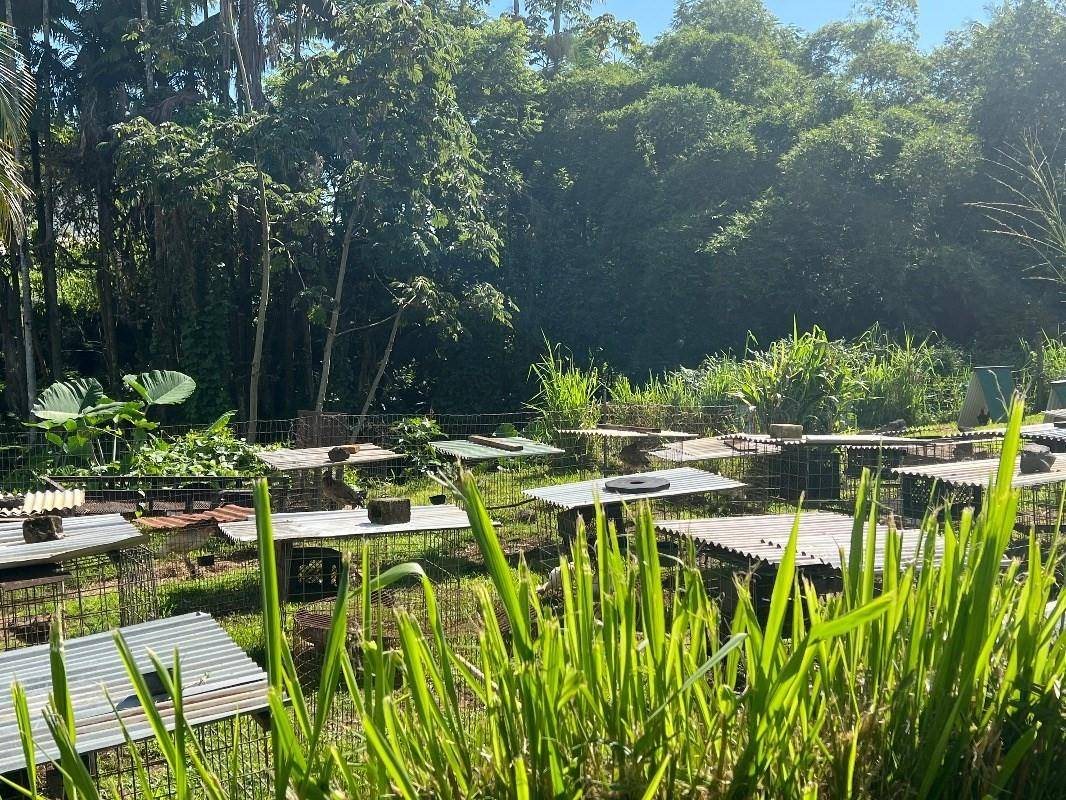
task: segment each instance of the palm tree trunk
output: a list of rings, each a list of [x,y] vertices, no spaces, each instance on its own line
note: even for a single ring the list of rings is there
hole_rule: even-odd
[[[303,3],[297,3],[295,19],[293,44],[294,60],[298,62],[302,60],[302,43],[304,35],[304,23],[305,9]]]
[[[24,364],[24,383],[27,401],[27,409],[32,406],[36,396],[36,372],[33,351],[32,310],[32,299],[30,283],[30,269],[28,253],[25,243],[25,232],[15,237],[14,245],[17,249],[17,275],[19,284],[20,304],[20,326]],[[8,27],[14,28],[11,1],[5,0],[5,8]],[[15,163],[21,168],[21,144],[16,141],[12,149]]]
[[[242,80],[246,90],[246,110],[251,111],[262,107],[265,103],[262,85],[262,79],[265,68],[262,38],[256,13],[257,5],[256,0],[238,0],[238,10],[237,29],[233,36],[237,53],[239,70],[243,70]]]
[[[43,155],[39,136],[35,133],[31,142],[38,226],[37,255],[41,270],[46,311],[51,374],[57,380],[61,379],[64,368],[62,352],[62,335],[58,299],[54,226],[54,203],[52,193],[50,160],[52,156],[52,143],[51,120],[53,52],[51,34],[50,0],[42,0],[42,31],[43,55],[40,68],[40,90],[38,100],[40,115],[40,128],[44,138]]]
[[[28,250],[24,237],[19,246],[19,278],[21,301],[21,332],[24,360],[24,373],[27,402],[27,407],[31,407],[36,397],[36,368],[33,349],[32,300],[30,281],[30,268]]]
[[[323,351],[322,368],[315,404],[315,411],[322,412],[327,391],[331,365],[332,353],[336,338],[344,284],[351,245],[359,204],[353,206],[347,221],[341,252],[340,260],[329,325]]]
[[[4,370],[4,379],[3,394],[11,411],[22,417],[29,413],[23,407],[26,394],[22,377],[20,346],[19,339],[20,304],[9,274],[9,265],[4,263],[0,265],[0,352],[3,356]],[[10,267],[16,267],[13,260]]]
[[[111,276],[111,257],[114,250],[114,221],[109,196],[110,179],[108,170],[100,170],[97,180],[96,193],[99,240],[96,269],[96,281],[100,310],[101,347],[104,357],[106,377],[105,386],[112,391],[116,388],[119,380],[119,361],[117,349],[115,304],[114,299],[114,288]]]
[[[270,272],[271,264],[270,241],[270,224],[266,199],[265,179],[261,168],[258,172],[259,207],[261,226],[261,272],[259,305],[256,321],[256,328],[250,374],[248,443],[254,443],[256,436],[256,426],[258,419],[260,381],[267,315],[270,297]]]
[[[231,36],[232,27],[229,20],[228,3],[224,1],[220,4],[219,23],[220,59],[220,70],[219,101],[222,106],[228,108],[231,102],[230,87],[232,68],[231,56],[233,44]]]

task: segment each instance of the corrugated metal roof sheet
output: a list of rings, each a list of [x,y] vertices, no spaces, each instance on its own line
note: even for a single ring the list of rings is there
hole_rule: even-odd
[[[401,459],[406,456],[373,444],[362,443],[358,451],[342,462],[329,461],[328,454],[333,446],[311,448],[266,450],[256,452],[257,456],[264,462],[278,471],[289,471],[344,466],[355,466]]]
[[[1038,443],[1047,443],[1058,444],[1066,442],[1066,427],[1059,427],[1053,426],[1045,430],[1036,431],[1024,434],[1024,438]]]
[[[144,516],[134,520],[138,526],[161,530],[174,530],[203,525],[242,521],[254,515],[254,509],[232,504],[228,504],[204,512],[184,514],[149,516]]]
[[[453,505],[412,506],[410,522],[385,525],[370,522],[367,509],[340,511],[303,512],[272,514],[273,532],[276,541],[330,538],[366,537],[427,531],[464,529],[470,527],[469,517],[465,511]],[[257,540],[255,520],[251,519],[245,521],[219,524],[220,529],[225,536],[237,542],[253,542]]]
[[[778,452],[780,448],[772,444],[761,444],[757,447],[752,443],[734,436],[718,436],[673,442],[665,446],[648,452],[648,454],[659,459],[676,463],[687,463],[715,459],[741,457]]]
[[[796,513],[663,521],[655,522],[658,529],[692,539],[702,546],[716,548],[733,557],[748,561],[758,560],[775,566],[779,565],[796,520]],[[850,552],[853,517],[827,512],[815,511],[800,513],[796,565],[801,568],[827,568],[838,571],[842,569],[841,553]],[[919,529],[898,530],[901,543],[901,560],[905,564],[920,557],[919,548],[924,539]],[[883,571],[887,526],[878,524],[875,545],[875,572]],[[944,544],[939,540],[933,544],[938,556],[942,554]],[[864,543],[869,527],[864,524]]]
[[[588,437],[627,439],[632,440],[650,438],[662,440],[669,440],[692,439],[698,438],[696,434],[677,431],[663,430],[655,432],[639,431],[622,428],[599,427],[595,428],[583,428],[561,429],[559,433]]]
[[[65,518],[63,522],[63,538],[53,541],[27,543],[23,536],[21,521],[0,522],[0,569],[67,562],[83,556],[115,551],[134,546],[145,541],[145,535],[119,515],[92,515],[88,516]]]
[[[182,674],[184,715],[190,725],[197,726],[267,709],[267,676],[208,614],[196,613],[122,628],[122,633],[140,667],[150,669],[149,650],[168,663],[177,648]],[[125,741],[109,695],[134,742],[153,736],[144,711],[133,695],[133,688],[117,650],[111,632],[66,641],[66,665],[75,717],[77,750],[83,755],[122,745]],[[9,687],[17,680],[25,689],[37,750],[37,764],[59,757],[40,712],[47,704],[51,686],[48,644],[0,653],[0,686]],[[6,690],[0,693],[0,775],[25,767],[11,693]],[[168,728],[173,729],[173,707],[169,698],[156,704]]]
[[[1007,429],[1006,425],[986,427],[972,428],[954,433],[945,434],[938,438],[955,440],[960,439],[977,439],[1002,438],[1006,433]],[[1021,426],[1020,430],[1022,437],[1055,428],[1054,423],[1048,422],[1041,422]]]
[[[565,454],[563,449],[522,437],[493,437],[510,444],[522,446],[522,450],[512,450],[496,449],[480,443],[460,439],[429,442],[432,448],[462,461],[480,461]]]
[[[920,465],[902,466],[894,470],[897,474],[935,479],[945,484],[981,487],[987,487],[998,470],[999,458]],[[1066,482],[1066,454],[1057,454],[1052,472],[1021,475],[1019,464],[1021,459],[1016,459],[1012,487],[1020,488]]]
[[[913,451],[919,451],[929,444],[928,440],[877,434],[806,434],[799,440],[787,440],[774,438],[767,434],[757,434],[741,433],[736,435],[738,439],[750,442],[783,445],[808,445],[812,446]]]
[[[17,518],[22,518],[38,514],[51,513],[63,514],[72,512],[85,504],[85,493],[83,489],[69,489],[65,490],[50,490],[30,492],[21,496],[21,503],[16,504],[12,501],[19,497],[12,495],[4,498],[5,502],[0,507],[0,517]]]
[[[571,509],[592,506],[598,498],[603,505],[610,505],[625,502],[637,502],[641,500],[709,493],[743,488],[747,484],[706,471],[689,467],[643,472],[640,476],[664,478],[670,482],[669,487],[660,491],[637,494],[621,494],[605,490],[605,483],[614,478],[602,478],[579,482],[522,490],[525,495],[548,503],[558,508]]]

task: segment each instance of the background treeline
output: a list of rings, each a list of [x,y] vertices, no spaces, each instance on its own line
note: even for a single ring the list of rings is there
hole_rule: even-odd
[[[182,413],[200,421],[236,407],[239,416],[285,417],[304,407],[479,410],[515,406],[531,396],[529,369],[548,337],[634,378],[749,347],[819,325],[831,339],[860,336],[874,324],[897,341],[935,331],[954,353],[1024,362],[1024,340],[1038,350],[1045,331],[1055,337],[1062,311],[1056,285],[1024,279],[1035,255],[1008,237],[993,235],[981,204],[1011,201],[1009,159],[1037,143],[1055,171],[1066,114],[1066,6],[1053,0],[1008,0],[930,54],[917,50],[914,3],[892,0],[859,6],[849,19],[807,34],[782,25],[756,0],[680,0],[672,27],[654,42],[584,0],[529,0],[496,19],[476,0],[272,0],[221,0],[221,5],[148,0],[2,0],[38,91],[21,157],[33,194],[25,240],[10,234],[3,246],[0,292],[4,411],[24,419],[33,390],[77,371],[114,388],[123,373],[164,366],[195,375],[200,388]],[[30,323],[19,314],[25,274],[30,275]]]

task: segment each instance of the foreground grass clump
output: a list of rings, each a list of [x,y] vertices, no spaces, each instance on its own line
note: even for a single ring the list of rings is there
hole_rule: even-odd
[[[468,479],[460,487],[494,586],[479,593],[485,629],[473,653],[456,651],[439,621],[432,586],[426,581],[430,631],[401,612],[397,620],[399,648],[389,651],[370,640],[352,658],[342,645],[349,614],[360,615],[365,630],[371,629],[370,598],[379,585],[422,574],[414,564],[394,568],[338,602],[313,704],[299,685],[281,628],[266,489],[257,492],[267,665],[272,685],[274,778],[279,797],[578,797],[912,797],[1061,796],[1066,733],[1061,686],[1066,669],[1065,601],[1056,600],[1060,538],[1030,539],[1026,559],[1004,561],[1014,534],[1017,497],[1008,483],[1018,446],[1021,406],[1016,405],[998,479],[979,516],[966,511],[957,526],[928,519],[921,553],[902,553],[896,535],[874,541],[876,486],[863,479],[841,594],[822,599],[796,574],[796,535],[788,544],[769,603],[756,605],[739,582],[736,614],[724,621],[696,571],[660,555],[648,510],[640,509],[635,534],[622,540],[598,520],[591,552],[580,546],[560,565],[559,592],[551,602],[540,599],[533,576],[508,566],[476,488]],[[230,797],[231,777],[210,775],[190,736],[159,732],[161,749],[177,774],[196,773],[204,797]],[[353,752],[326,743],[330,709],[340,689],[356,709],[360,737]],[[77,759],[65,759],[62,766],[91,798]],[[883,576],[872,570],[875,547],[888,552]],[[67,698],[57,656],[55,698]],[[182,778],[176,796],[192,797],[191,782]],[[934,536],[943,538],[943,556],[934,560]],[[55,724],[54,735],[68,739],[67,727]]]

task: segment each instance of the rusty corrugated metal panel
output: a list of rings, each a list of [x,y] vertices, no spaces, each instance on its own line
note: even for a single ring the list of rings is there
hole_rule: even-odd
[[[168,663],[176,647],[181,665],[183,710],[187,723],[194,726],[230,719],[242,713],[254,713],[267,708],[267,677],[209,614],[195,613],[120,629],[140,668],[150,669],[149,650]],[[66,641],[65,654],[75,719],[77,751],[83,755],[125,745],[120,719],[135,742],[154,736],[144,711],[133,694],[132,685],[110,631]],[[59,757],[41,712],[48,702],[51,686],[48,644],[0,653],[0,685],[7,687],[17,680],[25,688],[37,750],[36,759],[38,765]],[[3,691],[0,695],[0,775],[25,767],[11,694]],[[162,697],[156,705],[168,728],[173,730],[173,703]]]
[[[218,508],[196,513],[139,517],[136,521],[136,525],[161,530],[175,530],[194,526],[243,521],[254,515],[254,509],[232,504],[228,504]]]

